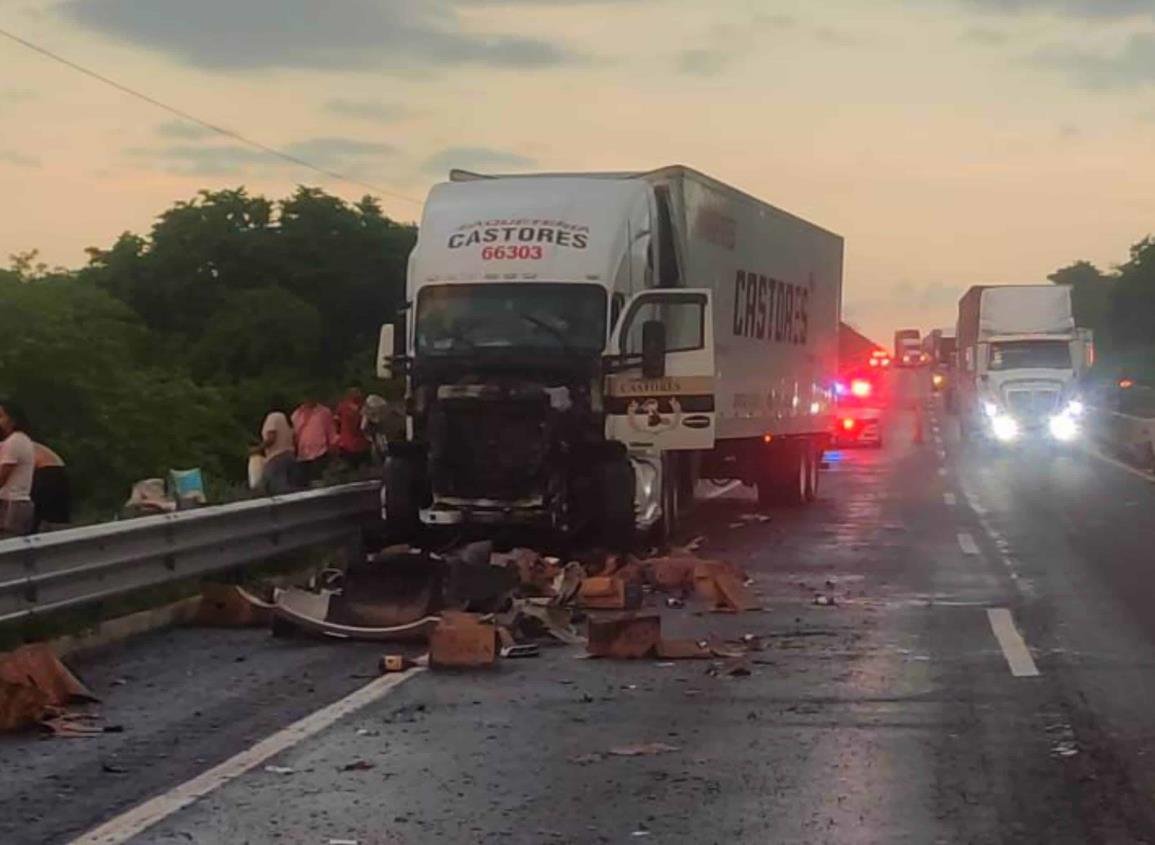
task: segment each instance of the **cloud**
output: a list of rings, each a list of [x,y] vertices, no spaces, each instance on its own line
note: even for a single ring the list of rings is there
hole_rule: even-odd
[[[171,120],[157,125],[156,132],[160,137],[182,140],[199,140],[217,136],[216,132],[194,123],[182,120]]]
[[[295,167],[291,162],[240,144],[216,144],[175,143],[155,147],[130,149],[126,153],[136,159],[156,164],[174,173],[195,176],[235,176],[264,171],[270,168]],[[396,150],[389,144],[334,137],[317,137],[287,144],[280,148],[282,152],[318,166],[355,172],[365,165],[384,156],[392,155]]]
[[[968,5],[993,12],[1010,14],[1041,13],[1058,16],[1092,19],[1115,19],[1142,16],[1155,16],[1155,2],[1151,0],[964,0]]]
[[[540,68],[558,65],[574,59],[565,49],[545,41],[515,36],[478,34],[464,30],[451,0],[342,0],[330,3],[301,0],[62,0],[55,8],[66,17],[94,31],[167,54],[184,63],[213,70],[253,70],[275,68],[343,69],[373,67],[411,68],[414,64],[453,66],[471,65],[510,68]]]
[[[424,172],[436,175],[444,176],[452,169],[456,168],[468,170],[507,169],[522,169],[536,165],[535,159],[513,152],[484,147],[470,147],[464,146],[447,148],[435,154],[426,160],[422,166]]]
[[[976,44],[987,46],[1002,46],[1010,41],[1010,36],[1008,33],[993,29],[984,27],[975,27],[967,30],[960,35],[960,40]]]
[[[328,101],[325,105],[325,109],[331,113],[376,123],[394,123],[408,116],[413,112],[407,107],[402,105],[386,103],[374,100],[360,100],[335,98]]]
[[[0,162],[23,168],[38,168],[42,166],[42,162],[39,158],[12,150],[0,150]]]
[[[389,143],[363,141],[338,137],[319,137],[292,143],[281,149],[288,154],[319,164],[338,165],[352,160],[385,156],[394,154],[397,150]]]
[[[733,54],[731,50],[724,48],[714,49],[691,49],[682,51],[675,56],[675,65],[678,70],[684,73],[701,76],[713,76],[719,73],[733,61]]]
[[[1037,64],[1065,73],[1077,84],[1094,90],[1117,89],[1135,89],[1155,84],[1155,33],[1136,33],[1129,37],[1122,47],[1114,53],[1095,53],[1073,45],[1050,47],[1035,54],[1033,61]]]

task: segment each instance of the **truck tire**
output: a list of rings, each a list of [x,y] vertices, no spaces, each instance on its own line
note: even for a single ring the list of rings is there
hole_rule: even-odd
[[[805,453],[808,460],[808,473],[807,484],[805,494],[805,503],[811,503],[817,500],[819,491],[819,483],[820,476],[819,472],[820,456],[818,452],[808,446]]]
[[[809,487],[809,450],[806,446],[793,444],[783,449],[768,462],[758,483],[758,500],[761,507],[776,505],[798,506],[807,503],[807,491]]]
[[[411,460],[405,457],[389,456],[385,459],[383,470],[382,504],[387,534],[394,543],[412,540],[416,535],[420,527],[418,494],[416,473]]]
[[[635,476],[633,467],[628,460],[624,459],[607,461],[599,465],[597,475],[597,491],[600,498],[600,507],[598,532],[604,545],[612,551],[627,552],[633,547],[635,539]]]
[[[661,543],[666,543],[673,539],[679,527],[682,504],[680,469],[680,456],[676,453],[666,453],[662,455],[661,491],[662,515],[658,525],[658,535],[656,539]]]
[[[810,459],[809,450],[803,446],[799,446],[792,450],[794,454],[789,460],[788,466],[789,470],[785,485],[783,489],[783,503],[789,506],[796,507],[806,504],[808,500],[807,495],[809,487],[810,471]]]

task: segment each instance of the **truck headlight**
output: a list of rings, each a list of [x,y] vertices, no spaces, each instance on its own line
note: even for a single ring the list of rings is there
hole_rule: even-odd
[[[999,408],[995,403],[989,400],[983,401],[983,409],[988,418],[992,419],[992,420],[999,416]]]
[[[1019,425],[1015,419],[1005,414],[997,414],[991,417],[992,432],[998,441],[1003,442],[1010,442],[1016,439],[1019,434]]]
[[[1069,442],[1075,439],[1079,433],[1079,429],[1077,421],[1071,416],[1065,413],[1052,417],[1049,422],[1049,428],[1052,435],[1055,439],[1064,442]]]
[[[1063,415],[1067,416],[1073,419],[1080,417],[1084,413],[1085,407],[1083,401],[1076,399],[1072,399],[1067,405],[1063,413]]]

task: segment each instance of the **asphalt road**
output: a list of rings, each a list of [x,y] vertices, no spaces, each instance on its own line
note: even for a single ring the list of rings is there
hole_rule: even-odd
[[[755,503],[742,489],[702,503],[691,530],[706,537],[701,554],[739,562],[754,576],[766,610],[732,616],[663,608],[663,627],[675,636],[761,636],[766,644],[742,678],[709,673],[710,663],[607,662],[577,659],[581,650],[562,648],[482,674],[416,673],[402,684],[373,692],[364,706],[265,756],[248,770],[191,796],[171,790],[370,681],[377,647],[278,641],[261,632],[171,631],[145,637],[78,667],[104,699],[103,716],[126,730],[95,739],[45,740],[23,737],[0,739],[0,843],[65,843],[156,795],[179,798],[144,833],[108,842],[155,843],[583,843],[635,841],[694,843],[1155,843],[1155,572],[1155,486],[1082,450],[1006,452],[959,442],[952,421],[931,402],[924,416],[924,442],[915,444],[913,413],[900,409],[886,420],[886,448],[831,454],[818,504],[806,510],[772,510],[770,522],[743,521]],[[925,396],[920,374],[901,372],[892,391],[901,409]],[[616,757],[610,750],[651,742],[669,746],[660,754]]]

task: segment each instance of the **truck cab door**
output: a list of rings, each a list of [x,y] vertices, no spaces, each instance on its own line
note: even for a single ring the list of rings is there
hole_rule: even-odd
[[[610,352],[623,363],[606,381],[606,437],[632,446],[668,450],[713,449],[715,438],[715,361],[711,291],[703,289],[650,289],[629,299],[611,338]],[[655,355],[654,343],[664,344],[664,354]],[[644,371],[643,358],[651,365],[649,372]],[[652,365],[656,358],[659,364],[656,372]],[[665,331],[654,331],[659,323]]]

